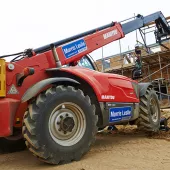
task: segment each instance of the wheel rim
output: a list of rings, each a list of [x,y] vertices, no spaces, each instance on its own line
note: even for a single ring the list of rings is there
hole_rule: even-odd
[[[150,103],[151,116],[154,123],[155,121],[155,124],[158,120],[158,115],[159,113],[157,103],[155,99],[151,98]]]
[[[49,119],[49,131],[51,136],[55,142],[63,146],[71,146],[79,142],[83,136],[85,132],[86,126],[86,121],[84,113],[81,108],[77,105],[73,103],[69,102],[64,102],[56,107],[52,112]]]

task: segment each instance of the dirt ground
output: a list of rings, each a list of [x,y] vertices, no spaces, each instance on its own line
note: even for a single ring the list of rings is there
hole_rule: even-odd
[[[0,155],[0,170],[54,170],[144,170],[170,170],[170,132],[161,132],[157,134],[150,136],[137,130],[136,127],[120,126],[118,132],[112,134],[107,131],[97,134],[97,139],[95,144],[88,153],[81,160],[77,162],[73,162],[69,164],[57,166],[48,165],[44,163],[40,162],[27,150],[22,152]],[[167,117],[170,113],[165,111],[164,114]]]

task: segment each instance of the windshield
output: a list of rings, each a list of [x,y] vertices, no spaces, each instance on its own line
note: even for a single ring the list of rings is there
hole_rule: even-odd
[[[83,57],[78,63],[79,67],[80,66],[94,70],[95,70],[95,69],[92,63],[88,57],[87,59],[87,56]]]

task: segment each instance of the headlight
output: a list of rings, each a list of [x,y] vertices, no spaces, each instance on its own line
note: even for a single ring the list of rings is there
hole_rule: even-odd
[[[137,97],[138,99],[139,97],[139,87],[137,83],[133,82],[132,81],[132,85],[134,90]]]

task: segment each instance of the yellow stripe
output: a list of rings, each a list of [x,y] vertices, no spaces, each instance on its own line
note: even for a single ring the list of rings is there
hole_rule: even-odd
[[[4,59],[0,59],[0,97],[5,97],[6,95],[6,73],[5,60]]]

